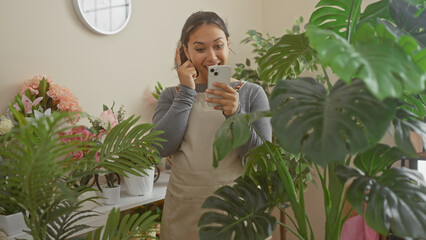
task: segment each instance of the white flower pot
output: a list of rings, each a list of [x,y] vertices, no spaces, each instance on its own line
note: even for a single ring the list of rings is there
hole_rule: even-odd
[[[104,198],[104,203],[108,205],[114,205],[120,202],[120,185],[116,186],[118,187],[110,188],[106,186],[102,187],[102,194]]]
[[[138,196],[149,194],[152,192],[153,188],[154,178],[155,169],[154,166],[152,169],[148,169],[144,170],[146,171],[148,175],[138,176],[132,174],[128,174],[128,177],[124,177],[124,180],[126,184],[127,188],[127,190],[126,190],[129,195]]]
[[[21,212],[9,215],[0,215],[0,230],[4,232],[9,236],[14,235],[23,231],[23,229],[26,229],[26,226],[22,212]]]

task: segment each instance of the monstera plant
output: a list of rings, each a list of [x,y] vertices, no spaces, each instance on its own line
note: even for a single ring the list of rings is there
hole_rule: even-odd
[[[90,190],[88,185],[76,185],[83,178],[101,172],[101,168],[121,174],[134,173],[133,168],[151,166],[153,158],[159,161],[157,148],[162,140],[156,136],[161,132],[150,132],[152,124],[137,124],[138,118],[131,117],[115,126],[107,136],[102,144],[81,140],[83,136],[78,134],[70,135],[63,135],[65,131],[69,130],[67,121],[70,116],[65,113],[55,113],[48,117],[47,116],[32,120],[0,138],[0,155],[2,160],[0,164],[0,186],[11,186],[7,188],[0,188],[1,199],[17,205],[23,210],[25,222],[28,228],[27,233],[31,235],[33,239],[68,239],[80,231],[90,227],[84,224],[79,224],[80,220],[99,214],[93,210],[81,210],[81,204],[86,201],[97,201],[96,197],[84,199],[77,198],[84,192]],[[120,210],[113,210],[110,214],[106,225],[99,228],[92,234],[88,235],[86,239],[132,239],[156,225],[158,216],[147,213],[140,215],[127,216],[120,220]],[[88,153],[81,159],[74,159],[72,152],[83,150]],[[7,148],[1,146],[7,140]]]
[[[243,175],[235,181],[235,185],[221,187],[202,206],[214,211],[205,212],[199,222],[201,239],[264,239],[271,235],[277,223],[285,227],[299,239],[318,239],[339,240],[343,225],[349,214],[343,209],[348,202],[371,228],[383,235],[394,235],[410,239],[420,239],[426,237],[426,184],[422,175],[414,170],[392,166],[398,159],[418,157],[409,136],[411,132],[418,133],[426,144],[425,106],[426,58],[426,0],[382,0],[371,4],[361,11],[361,0],[321,0],[312,14],[306,32],[299,34],[285,34],[259,61],[259,75],[262,80],[276,83],[270,99],[270,112],[231,116],[218,130],[214,147],[214,167],[233,149],[247,141],[252,122],[262,116],[270,116],[276,144],[267,142],[248,153]],[[295,178],[291,173],[286,156],[308,159],[319,178],[324,195],[325,227],[325,236],[316,236],[306,213],[302,178]],[[316,60],[319,68],[323,70],[325,84],[315,79],[297,77]],[[291,224],[283,224],[270,215],[274,208],[285,210],[290,207],[294,216],[287,215]],[[390,131],[395,141],[395,147],[380,143],[386,131]],[[340,80],[332,82],[326,71],[331,70]],[[296,175],[302,173],[302,161],[296,168]]]

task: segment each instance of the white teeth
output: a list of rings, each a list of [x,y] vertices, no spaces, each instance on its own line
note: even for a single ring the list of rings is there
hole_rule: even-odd
[[[207,65],[203,67],[207,68],[211,66],[217,66],[222,64],[219,63],[214,65],[209,65],[207,67]]]

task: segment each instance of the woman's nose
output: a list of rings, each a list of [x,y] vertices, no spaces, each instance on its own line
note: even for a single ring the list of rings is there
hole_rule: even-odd
[[[207,59],[210,60],[216,60],[217,58],[216,54],[214,50],[215,49],[209,49],[207,52]]]

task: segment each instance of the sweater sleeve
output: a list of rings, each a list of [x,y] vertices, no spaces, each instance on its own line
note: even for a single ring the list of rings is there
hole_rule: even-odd
[[[240,94],[240,101],[246,101],[241,103],[236,113],[243,114],[261,111],[266,111],[270,109],[268,99],[263,89],[259,86],[254,84],[250,84],[249,88],[250,86],[251,91],[246,91],[242,97]],[[271,125],[270,118],[263,117],[252,123],[254,124],[250,128],[250,138],[245,144],[238,148],[238,152],[241,158],[251,149],[259,146],[263,143],[262,139],[268,141],[272,141],[272,129]]]
[[[168,141],[163,143],[162,142],[163,148],[158,149],[162,158],[170,155],[178,149],[183,138],[187,127],[189,115],[191,110],[196,93],[193,89],[179,84],[179,90],[177,94],[175,88],[167,88],[159,97],[155,109],[153,117],[153,122],[156,126],[151,131],[160,130],[165,132],[158,136]]]

